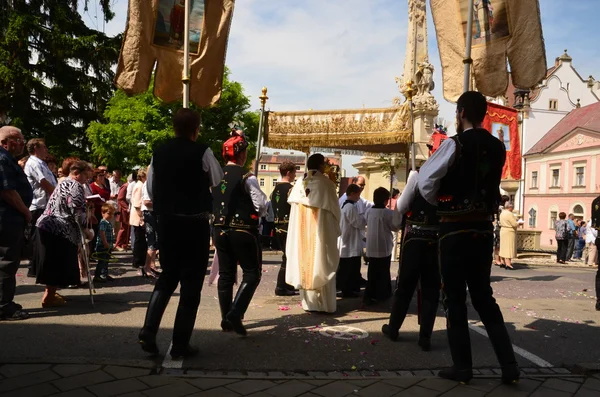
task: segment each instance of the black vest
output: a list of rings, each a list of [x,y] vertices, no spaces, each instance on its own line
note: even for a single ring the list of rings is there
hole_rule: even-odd
[[[600,229],[600,195],[599,197],[598,197],[592,202],[591,215],[591,226],[595,228]]]
[[[154,151],[152,163],[152,193],[153,209],[156,215],[167,217],[171,215],[193,215],[212,211],[212,198],[210,190],[210,182],[208,173],[203,170],[203,158],[208,146],[181,138],[172,138]]]
[[[405,217],[408,224],[423,226],[434,226],[439,224],[439,218],[437,214],[437,208],[426,201],[417,190],[415,198],[410,208]]]
[[[471,213],[479,213],[492,216],[496,214],[501,197],[499,189],[502,171],[506,157],[506,151],[503,143],[493,136],[485,129],[478,128],[465,131],[450,138],[455,142],[457,149],[455,159],[446,176],[442,178],[438,195],[438,215],[457,215]]]
[[[250,194],[246,191],[245,184],[246,179],[252,175],[248,170],[237,165],[228,165],[223,168],[224,174],[223,179],[219,185],[213,188],[213,201],[214,203],[213,212],[215,219],[213,225],[220,227],[229,227],[237,229],[254,229],[258,228],[260,218],[254,207]]]
[[[273,210],[274,216],[274,223],[279,225],[284,224],[288,224],[291,207],[288,203],[288,198],[293,186],[290,182],[283,182],[278,184],[277,184],[271,195],[271,205]]]

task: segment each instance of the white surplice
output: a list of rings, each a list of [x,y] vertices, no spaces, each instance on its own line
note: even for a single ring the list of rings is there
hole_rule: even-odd
[[[339,226],[340,218],[340,212],[334,183],[326,176],[315,170],[310,170],[306,178],[296,183],[289,196],[288,201],[291,207],[286,246],[287,265],[286,274],[286,282],[296,288],[300,289],[303,309],[309,311],[317,311],[333,313],[336,309],[336,295],[335,276],[339,260],[339,253],[337,245],[337,238],[342,234]]]

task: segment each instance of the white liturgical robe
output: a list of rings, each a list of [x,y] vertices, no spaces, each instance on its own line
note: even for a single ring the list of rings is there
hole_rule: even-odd
[[[340,221],[340,212],[334,183],[326,176],[315,170],[310,170],[306,178],[296,183],[289,196],[288,201],[291,207],[286,246],[287,265],[286,274],[286,282],[299,289],[302,302],[303,309],[309,311],[336,312],[336,293],[335,276],[339,260],[339,253],[337,245],[337,240],[341,233],[339,225]]]

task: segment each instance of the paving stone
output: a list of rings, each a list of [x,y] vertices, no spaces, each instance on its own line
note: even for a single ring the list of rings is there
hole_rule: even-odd
[[[474,375],[480,375],[481,373],[478,369],[474,369],[472,370],[473,374]]]
[[[20,389],[51,381],[60,377],[55,373],[49,369],[46,369],[38,372],[28,373],[18,376],[4,379],[0,384],[0,396],[5,392],[13,390]]]
[[[116,396],[118,397],[147,397],[144,394],[138,391],[134,392],[120,395]]]
[[[360,371],[360,376],[367,377],[377,377],[379,376],[377,372],[373,371]]]
[[[131,379],[123,379],[119,380],[92,386],[87,388],[99,397],[109,397],[132,392],[142,390],[148,389],[148,386],[139,380],[129,378]]]
[[[498,375],[502,375],[502,373],[501,369],[493,369],[492,372],[493,370],[494,374]]]
[[[573,382],[581,384],[583,384],[586,379],[587,378],[581,377],[562,377],[557,379],[561,379],[566,380]]]
[[[309,379],[305,379],[307,380],[302,380],[303,382],[308,383],[315,386],[322,386],[334,382],[331,380],[321,380]]]
[[[531,397],[572,397],[573,394],[567,392],[550,389],[542,387],[539,387],[532,395],[531,393]]]
[[[61,393],[54,395],[51,396],[53,397],[96,397],[92,393],[85,389],[81,388],[82,389],[76,389]]]
[[[149,376],[138,377],[137,379],[143,382],[149,386],[152,387],[156,387],[165,385],[173,383],[177,381],[178,379],[177,378],[159,375],[147,375]]]
[[[410,371],[397,371],[398,375],[402,377],[414,377],[415,375]]]
[[[347,382],[346,384],[344,381],[336,381],[326,385],[313,390],[310,392],[326,397],[341,397],[351,393],[358,387]]]
[[[462,385],[459,385],[454,388],[442,394],[441,393],[441,397],[485,397],[485,392],[469,388]]]
[[[378,382],[381,380],[373,379],[367,379],[363,380],[348,380],[347,382],[355,385],[359,387],[366,387],[376,382]]]
[[[339,371],[335,371],[331,372],[328,372],[327,375],[328,377],[333,378],[343,378],[345,377],[344,373],[343,373]]]
[[[66,364],[59,364],[61,365],[56,365],[51,369],[63,377],[67,377],[77,375],[83,373],[95,371],[101,369],[101,365],[88,365]]]
[[[266,380],[243,380],[243,381],[228,385],[226,387],[231,390],[239,394],[244,395],[248,395],[275,386],[273,382]]]
[[[434,390],[429,389],[421,387],[417,385],[418,386],[413,386],[396,394],[395,397],[435,397],[440,395],[441,393]]]
[[[237,382],[239,380],[229,379],[207,378],[201,378],[199,379],[190,380],[187,382],[202,390],[207,390]]]
[[[182,380],[178,380],[170,384],[151,389],[143,392],[143,393],[149,397],[162,397],[166,396],[171,397],[176,397],[188,395],[198,391],[198,389],[190,384]]]
[[[306,393],[299,396],[300,397],[322,397],[313,393]]]
[[[420,378],[412,376],[413,377],[401,377],[394,379],[383,379],[382,382],[385,383],[402,388],[403,389],[408,388],[424,380],[422,379],[424,378]]]
[[[307,392],[315,388],[315,386],[298,380],[293,380],[280,384],[265,390],[264,392],[271,396],[280,397],[295,397],[299,395]]]
[[[50,368],[50,364],[7,364],[0,367],[0,372],[4,377],[9,378],[36,372],[42,371],[46,369]]]
[[[115,366],[109,365],[104,368],[104,371],[111,375],[117,379],[123,379],[142,376],[149,375],[151,371],[150,369],[139,368],[131,367]]]
[[[536,368],[522,368],[521,370],[526,373],[529,374],[535,374],[539,373],[539,370]]]
[[[265,372],[248,372],[247,375],[250,378],[263,378],[267,376],[267,373]]]
[[[520,379],[519,383],[516,384],[511,386],[514,390],[530,393],[537,389],[541,384],[542,382],[531,379]]]
[[[547,379],[541,386],[552,389],[571,393],[575,393],[579,388],[580,384],[560,379]]]
[[[433,372],[429,370],[419,370],[415,371],[412,371],[415,376],[420,377],[429,377],[434,376]]]
[[[589,378],[584,382],[583,387],[589,389],[600,391],[600,380],[599,380],[595,378]]]
[[[457,386],[457,382],[439,378],[428,378],[419,383],[419,386],[434,390],[441,392],[445,392]]]
[[[485,396],[488,397],[525,397],[529,396],[529,392],[520,391],[516,390],[515,386],[502,384],[496,388]]]
[[[492,379],[474,378],[466,386],[473,389],[486,392],[490,392],[501,384],[500,381]]]
[[[493,376],[494,374],[494,372],[490,369],[481,369],[479,370],[481,374],[481,375],[488,376]]]
[[[268,372],[268,377],[283,377],[286,375],[282,372],[278,372],[276,371],[274,372]]]
[[[31,386],[21,389],[14,390],[10,392],[6,393],[2,393],[2,397],[43,397],[57,393],[59,390],[55,388],[55,387],[48,383],[42,383],[37,385]]]
[[[391,378],[400,376],[395,372],[391,371],[380,371],[378,372],[380,377],[386,377]]]
[[[52,383],[62,391],[68,391],[74,389],[85,387],[100,383],[107,382],[114,380],[114,378],[101,370],[82,374],[60,379]]]
[[[247,396],[248,397],[272,397],[272,395],[266,393],[261,391],[261,392],[254,393]]]
[[[392,396],[403,389],[386,383],[381,382],[377,382],[363,389],[360,389],[359,396],[372,397],[387,397]]]
[[[310,376],[317,377],[325,377],[326,375],[326,373],[325,372],[313,371],[309,371],[306,373]]]
[[[540,368],[540,373],[545,374],[554,374],[554,371],[550,368]]]
[[[568,369],[564,368],[552,368],[553,372],[560,374],[571,374],[571,373]]]
[[[241,395],[237,393],[224,387],[220,387],[192,394],[188,397],[237,397]]]
[[[574,396],[575,397],[598,397],[598,391],[582,387],[579,390]]]

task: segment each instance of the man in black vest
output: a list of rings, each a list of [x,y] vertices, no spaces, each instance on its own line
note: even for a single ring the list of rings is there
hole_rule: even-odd
[[[196,142],[199,133],[200,117],[195,111],[188,109],[180,109],[175,116],[173,122],[175,137],[155,150],[147,180],[149,194],[152,200],[157,223],[162,272],[151,296],[144,324],[138,338],[143,350],[154,355],[158,354],[156,336],[163,314],[174,291],[181,282],[180,298],[173,330],[173,345],[171,351],[173,359],[195,355],[199,350],[189,345],[195,322],[203,283],[209,259],[210,228],[209,223],[212,207],[212,198],[210,188],[217,185],[222,177],[222,169],[208,146]]]
[[[507,384],[519,380],[519,370],[501,311],[494,298],[490,283],[491,261],[493,250],[493,219],[500,201],[499,187],[506,154],[505,145],[480,126],[486,116],[487,102],[481,93],[471,91],[463,93],[456,103],[457,135],[445,141],[431,158],[421,168],[418,181],[420,194],[432,205],[437,205],[440,219],[439,246],[443,301],[447,317],[447,334],[454,366],[438,373],[440,377],[467,383],[472,377],[472,360],[466,302],[466,286],[468,288],[473,306],[477,311],[485,327],[502,369],[502,381]]]
[[[285,253],[289,218],[291,207],[287,200],[293,186],[292,184],[295,180],[296,174],[296,166],[293,162],[285,161],[279,167],[282,181],[277,184],[271,195],[271,206],[273,210],[275,227],[275,237],[279,249],[283,251],[282,258],[282,263],[278,274],[275,292],[276,296],[291,296],[296,294],[295,288],[285,282],[287,257]]]
[[[599,231],[597,238],[596,236],[595,244],[597,248],[596,263],[597,265],[600,264],[600,195],[592,203],[592,215],[591,219],[590,228],[594,228]],[[597,311],[600,311],[600,265],[598,268],[595,280],[595,284],[597,300],[595,307]]]
[[[213,189],[214,240],[219,262],[218,295],[222,318],[221,326],[223,331],[233,331],[241,335],[246,335],[246,330],[242,323],[242,319],[247,309],[262,276],[262,253],[258,228],[260,218],[266,213],[268,202],[267,197],[260,188],[257,178],[244,167],[247,159],[247,150],[248,144],[241,130],[234,130],[223,146],[223,157],[227,163],[223,170],[224,176],[219,185]],[[243,270],[243,277],[233,303],[233,286],[236,280],[238,262]]]

